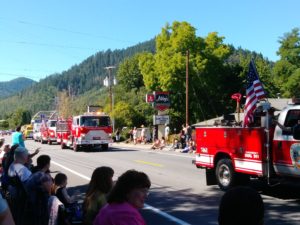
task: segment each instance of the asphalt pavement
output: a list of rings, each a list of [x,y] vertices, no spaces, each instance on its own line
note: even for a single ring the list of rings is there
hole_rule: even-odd
[[[92,173],[95,168],[101,166],[109,166],[113,168],[115,172],[114,179],[116,180],[119,175],[129,169],[135,169],[147,173],[152,183],[150,194],[146,202],[146,206],[141,212],[148,225],[162,225],[177,224],[186,225],[191,224],[212,225],[217,224],[218,207],[220,199],[223,193],[217,186],[206,186],[205,181],[205,171],[200,169],[196,169],[192,162],[195,155],[165,150],[150,150],[150,145],[136,145],[121,143],[114,143],[108,151],[75,152],[71,150],[61,150],[59,145],[43,145],[28,139],[25,143],[27,148],[33,152],[35,148],[41,147],[41,154],[46,154],[50,155],[52,160],[51,169],[54,173],[59,171],[67,174],[68,178],[68,186],[71,193],[76,190],[80,190],[79,198],[83,198],[88,183]],[[277,186],[270,189],[264,185],[253,181],[251,185],[255,188],[262,194],[266,209],[265,218],[265,225],[296,225],[300,224],[299,203],[300,196],[298,187],[287,187]],[[9,136],[6,143],[10,143]]]

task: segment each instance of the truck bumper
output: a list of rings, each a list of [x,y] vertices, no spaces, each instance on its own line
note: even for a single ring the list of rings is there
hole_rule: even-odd
[[[112,141],[110,140],[78,140],[77,143],[77,145],[99,145],[112,143]]]

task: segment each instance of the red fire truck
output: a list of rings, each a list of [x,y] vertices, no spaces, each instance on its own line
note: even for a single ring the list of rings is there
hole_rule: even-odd
[[[265,178],[269,183],[272,178],[289,179],[300,178],[300,132],[296,125],[300,120],[300,104],[295,102],[286,106],[279,114],[278,118],[270,117],[269,110],[270,105],[266,104],[262,104],[263,109],[261,117],[261,126],[243,128],[239,126],[205,126],[195,125],[196,135],[196,158],[194,162],[197,168],[206,168],[206,179],[207,185],[211,185],[218,184],[221,189],[226,190],[237,184],[243,183],[249,180],[250,177],[254,177]],[[272,124],[271,119],[275,120]]]
[[[67,146],[71,139],[70,140],[71,131],[72,119],[64,120],[60,119],[57,121],[56,128],[57,140],[56,138],[57,143],[61,145],[61,149],[63,149],[67,148]]]
[[[86,113],[82,115],[74,116],[72,119],[71,126],[68,125],[64,127],[70,129],[70,135],[68,135],[68,131],[64,131],[65,138],[62,139],[61,143],[63,143],[62,148],[69,147],[73,148],[74,151],[79,151],[80,149],[89,148],[100,146],[103,150],[107,150],[109,145],[112,141],[111,137],[112,129],[109,116],[103,113],[95,112],[89,112],[91,113]]]
[[[47,122],[43,122],[40,128],[41,138],[41,142],[42,144],[47,143],[50,145],[54,142],[56,142],[56,126],[57,120],[48,120]]]

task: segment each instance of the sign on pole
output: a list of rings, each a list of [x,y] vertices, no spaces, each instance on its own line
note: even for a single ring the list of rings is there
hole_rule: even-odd
[[[162,111],[163,111],[169,108],[170,107],[170,103],[169,92],[154,92],[154,98],[155,96],[154,105],[155,109]]]
[[[155,99],[154,94],[146,94],[146,102],[149,103],[153,103]]]
[[[168,124],[170,123],[170,119],[169,115],[153,115],[153,125],[163,125]]]

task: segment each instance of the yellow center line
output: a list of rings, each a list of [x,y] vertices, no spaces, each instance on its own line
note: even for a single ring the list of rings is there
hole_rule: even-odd
[[[135,162],[148,165],[159,167],[165,167],[163,165],[155,163],[145,161],[139,160],[134,160],[134,162]]]

